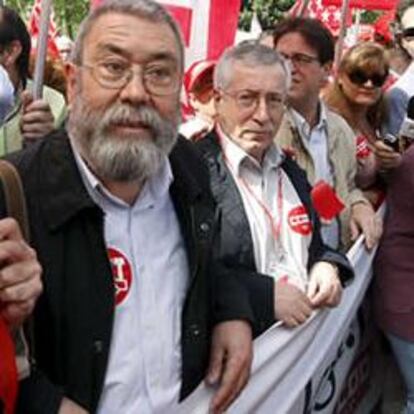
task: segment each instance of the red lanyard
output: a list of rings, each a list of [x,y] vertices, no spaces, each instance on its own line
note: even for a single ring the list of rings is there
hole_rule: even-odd
[[[268,220],[274,240],[280,245],[280,237],[282,224],[283,212],[283,196],[282,173],[282,169],[279,167],[277,171],[278,173],[278,184],[277,205],[277,209],[278,219],[276,220],[271,212],[271,210],[257,195],[246,180],[242,177],[238,177],[238,176],[233,166],[229,160],[225,152],[223,144],[223,138],[220,132],[217,127],[216,131],[218,135],[220,141],[220,145],[222,150],[223,158],[225,162],[228,167],[232,172],[235,179],[246,189],[263,211]]]

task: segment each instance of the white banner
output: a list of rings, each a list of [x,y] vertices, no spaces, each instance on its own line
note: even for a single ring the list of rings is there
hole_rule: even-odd
[[[361,237],[348,253],[348,257],[355,269],[355,279],[344,291],[340,306],[334,309],[317,312],[306,324],[293,330],[287,329],[279,324],[275,325],[255,340],[252,374],[248,386],[227,412],[236,414],[251,413],[306,414],[311,413],[325,414],[332,413],[337,404],[337,413],[350,412],[354,414],[358,411],[356,406],[352,412],[347,407],[352,399],[355,406],[364,398],[358,389],[351,389],[361,385],[368,395],[367,384],[367,366],[371,348],[366,343],[367,325],[364,320],[366,313],[362,311],[357,315],[372,277],[372,263],[375,251],[367,252]],[[202,385],[182,403],[182,413],[204,414],[209,412],[210,399],[214,391]],[[347,374],[351,371],[351,381],[347,383]],[[339,401],[342,389],[346,390]],[[376,396],[371,396],[370,401],[375,401]]]

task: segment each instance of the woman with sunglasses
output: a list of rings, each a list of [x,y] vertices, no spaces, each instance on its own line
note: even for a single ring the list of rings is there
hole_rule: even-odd
[[[379,170],[394,168],[399,162],[400,154],[382,142],[381,127],[387,115],[383,89],[388,77],[389,67],[384,48],[379,44],[372,42],[363,42],[349,49],[344,55],[339,67],[334,83],[327,88],[324,98],[328,106],[343,116],[355,132],[357,139],[357,148],[358,168],[357,179],[359,187],[367,191],[368,195],[374,203],[378,200],[381,184],[378,175]]]

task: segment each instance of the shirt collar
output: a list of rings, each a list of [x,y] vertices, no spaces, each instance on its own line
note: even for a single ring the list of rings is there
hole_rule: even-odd
[[[303,136],[309,139],[311,131],[311,128],[309,124],[303,116],[297,111],[294,108],[290,107],[290,111],[292,115],[294,122],[302,136]],[[312,129],[317,130],[326,130],[327,126],[327,113],[326,108],[323,102],[319,100],[318,107],[319,105],[318,112],[319,118],[316,126]]]
[[[72,139],[69,140],[71,144],[77,166],[78,166],[82,179],[91,198],[99,205],[103,208],[103,204],[108,202],[119,207],[130,208],[131,206],[124,201],[110,193],[92,171],[83,159],[73,143]],[[132,207],[138,204],[152,205],[158,199],[167,193],[173,180],[173,175],[170,163],[167,157],[165,157],[160,169],[154,176],[149,178],[145,184],[139,196]]]
[[[243,167],[252,166],[256,169],[263,171],[270,169],[279,167],[282,162],[283,162],[284,156],[281,150],[273,143],[268,149],[264,157],[262,165],[254,158],[248,154],[238,145],[217,125],[216,127],[218,136],[219,136],[221,145],[226,161],[230,163],[231,167],[239,177]]]

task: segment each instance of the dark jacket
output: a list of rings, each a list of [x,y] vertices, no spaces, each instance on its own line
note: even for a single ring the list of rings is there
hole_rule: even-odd
[[[18,413],[56,413],[62,397],[67,396],[91,412],[95,412],[101,394],[108,361],[114,315],[114,290],[112,274],[103,237],[104,221],[103,212],[91,199],[82,182],[66,133],[62,129],[25,150],[8,157],[20,171],[27,198],[32,242],[43,268],[44,292],[37,303],[34,314],[34,346],[37,365],[32,376],[21,384]],[[223,291],[220,284],[228,279],[213,279],[212,275],[222,275],[210,260],[217,216],[214,202],[210,194],[207,174],[190,143],[180,139],[170,157],[174,179],[170,191],[187,249],[190,272],[189,289],[185,300],[182,318],[182,381],[181,398],[187,396],[204,377],[208,361],[212,326],[218,321],[230,319],[251,319],[251,313],[245,297],[240,296],[228,304],[225,289],[223,297],[215,293]],[[218,309],[213,314],[213,305]]]
[[[212,191],[220,211],[220,254],[225,264],[230,267],[239,266],[239,279],[249,293],[250,299],[254,314],[254,334],[258,335],[275,323],[274,308],[274,279],[270,276],[258,273],[255,266],[253,242],[250,228],[239,191],[222,155],[216,132],[213,131],[195,144],[202,153],[209,169]],[[311,188],[304,172],[296,163],[286,156],[281,166],[290,179],[308,213],[312,225],[313,231],[307,266],[309,271],[317,261],[325,261],[334,263],[339,267],[341,280],[345,282],[353,277],[353,271],[346,257],[323,244],[320,234],[320,225],[319,220],[311,202],[310,193]]]

